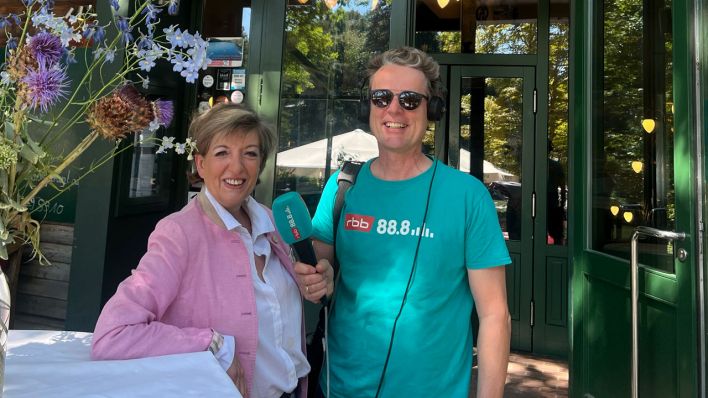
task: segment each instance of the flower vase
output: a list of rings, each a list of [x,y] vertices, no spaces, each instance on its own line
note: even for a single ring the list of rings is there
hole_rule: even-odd
[[[4,377],[5,365],[9,327],[11,294],[7,279],[1,268],[0,269],[0,398],[2,398],[4,386]]]
[[[0,260],[0,398],[3,396],[5,363],[7,350],[7,345],[10,322],[12,295],[12,290],[10,287],[10,281],[13,275],[18,275],[22,254],[22,245],[14,244],[7,248],[9,256],[8,260]]]

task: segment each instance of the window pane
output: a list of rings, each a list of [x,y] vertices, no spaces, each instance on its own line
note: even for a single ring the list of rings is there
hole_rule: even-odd
[[[358,121],[360,91],[366,72],[366,66],[371,55],[388,49],[389,39],[391,0],[367,3],[350,2],[345,5],[334,5],[330,10],[324,1],[307,1],[303,4],[295,0],[290,0],[286,9],[285,45],[279,121],[279,145],[276,163],[275,196],[294,189],[302,194],[311,212],[315,209],[325,182],[329,175],[339,167],[341,161],[351,159],[366,160],[378,154],[375,138],[368,133],[368,123]]]
[[[537,30],[538,2],[534,0],[507,0],[502,2],[495,0],[416,0],[416,47],[431,53],[468,53],[491,54],[535,54],[537,47]]]
[[[487,187],[494,201],[502,231],[507,240],[521,240],[522,209],[521,202],[523,130],[523,78],[489,77],[463,77],[461,82],[460,115],[460,142],[459,167],[461,171],[468,172],[482,181]]]
[[[567,188],[568,162],[568,118],[569,56],[569,0],[552,0],[551,5],[551,17],[549,29],[549,63],[548,152],[548,164],[546,189],[547,213],[547,243],[554,245],[565,245],[567,241]]]
[[[674,228],[673,143],[671,1],[645,3],[640,0],[606,0],[602,5],[603,27],[596,32],[598,44],[603,49],[595,67],[601,68],[594,82],[595,100],[592,119],[596,122],[593,132],[592,195],[592,248],[624,258],[629,258],[631,234],[636,226],[641,225],[670,230]],[[673,272],[672,247],[664,241],[643,241],[641,251],[660,258],[659,263],[653,265],[669,272]],[[652,10],[643,10],[643,4],[651,4]]]

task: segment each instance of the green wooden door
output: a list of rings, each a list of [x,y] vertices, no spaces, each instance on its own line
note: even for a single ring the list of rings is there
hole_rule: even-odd
[[[630,258],[630,239],[636,227],[641,226],[686,233],[687,239],[674,242],[658,239],[639,240],[638,307],[638,392],[640,397],[694,397],[698,395],[699,312],[696,211],[699,199],[695,193],[696,131],[694,70],[690,13],[693,6],[690,1],[607,0],[603,2],[577,3],[574,16],[575,50],[571,58],[574,68],[571,86],[574,108],[571,120],[571,146],[574,156],[571,191],[578,194],[572,197],[573,258],[572,297],[573,334],[571,395],[577,397],[623,397],[631,395]]]
[[[507,285],[509,306],[512,319],[512,348],[532,351],[531,319],[532,305],[533,256],[529,255],[533,249],[533,213],[532,209],[534,178],[534,67],[484,67],[460,66],[451,68],[448,157],[450,164],[473,175],[485,183],[496,205],[499,219],[513,263],[507,268]]]

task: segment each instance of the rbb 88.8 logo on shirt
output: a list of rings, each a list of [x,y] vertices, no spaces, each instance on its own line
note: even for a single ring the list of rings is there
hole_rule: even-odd
[[[344,229],[350,231],[362,232],[367,233],[373,230],[379,235],[402,236],[408,236],[430,238],[434,238],[434,233],[425,225],[413,228],[410,220],[380,219],[376,221],[374,217],[358,214],[345,214]]]
[[[410,220],[402,220],[400,221],[392,219],[378,219],[376,226],[376,232],[381,235],[387,235],[414,236],[416,237],[421,236],[427,238],[434,238],[434,234],[425,224],[421,227],[412,228]]]

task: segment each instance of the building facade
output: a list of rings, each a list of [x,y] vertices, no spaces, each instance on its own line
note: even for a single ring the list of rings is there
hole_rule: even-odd
[[[274,125],[278,146],[263,172],[255,197],[267,204],[283,192],[296,190],[314,210],[326,178],[346,159],[367,159],[377,154],[366,125],[357,119],[360,97],[366,89],[365,64],[372,54],[405,44],[426,50],[440,63],[448,110],[442,121],[430,124],[422,150],[484,181],[494,199],[513,263],[506,270],[513,329],[513,349],[568,358],[571,365],[571,396],[629,396],[632,381],[631,240],[637,226],[685,233],[685,239],[669,241],[656,237],[638,240],[638,387],[642,396],[704,396],[706,387],[704,217],[706,213],[706,148],[708,3],[704,0],[609,0],[588,2],[568,0],[262,0],[181,0],[179,17],[165,18],[164,23],[199,29],[210,41],[212,63],[194,86],[186,86],[158,70],[152,74],[148,95],[175,99],[180,116],[166,133],[184,138],[190,115],[218,101],[244,102]],[[103,304],[138,263],[155,222],[186,203],[191,187],[184,176],[189,166],[180,158],[155,156],[155,148],[137,146],[82,182],[76,194],[75,228],[65,325],[67,329],[91,330]],[[102,14],[109,12],[107,5],[96,4]]]

